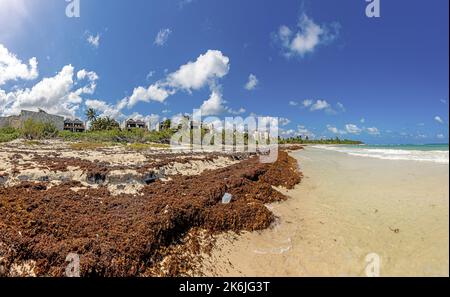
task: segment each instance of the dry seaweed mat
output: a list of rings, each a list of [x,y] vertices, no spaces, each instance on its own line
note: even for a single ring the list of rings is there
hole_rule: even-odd
[[[118,196],[112,196],[106,187],[91,188],[73,191],[80,184],[73,181],[50,187],[45,183],[33,183],[25,182],[10,188],[0,187],[0,276],[11,276],[13,272],[28,267],[36,276],[64,276],[66,265],[66,257],[70,252],[80,255],[80,276],[142,276],[163,275],[176,276],[189,274],[195,264],[192,255],[200,253],[201,239],[208,241],[209,235],[227,231],[259,230],[268,228],[274,220],[274,216],[264,204],[287,199],[271,186],[293,187],[302,180],[296,161],[285,152],[280,150],[278,160],[272,164],[261,164],[257,155],[229,167],[205,172],[196,176],[173,176],[171,181],[165,182],[158,181],[146,186],[136,195],[123,194]],[[226,192],[232,194],[233,198],[229,204],[222,204],[221,199]]]

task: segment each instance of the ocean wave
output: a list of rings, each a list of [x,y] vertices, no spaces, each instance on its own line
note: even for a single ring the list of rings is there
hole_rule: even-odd
[[[423,151],[419,150],[392,149],[382,148],[371,148],[355,147],[333,146],[318,145],[313,147],[345,153],[353,156],[368,157],[389,160],[407,160],[414,161],[433,162],[443,164],[449,164],[449,151],[435,150],[428,150]]]

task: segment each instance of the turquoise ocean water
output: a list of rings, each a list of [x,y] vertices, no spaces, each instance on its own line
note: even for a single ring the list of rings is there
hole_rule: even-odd
[[[449,151],[449,144],[423,144],[419,145],[403,144],[398,145],[392,144],[394,145],[364,145],[365,148],[370,149],[393,149],[408,150],[429,151]]]
[[[325,149],[344,153],[355,156],[376,158],[390,160],[404,160],[439,163],[444,164],[449,164],[449,144],[425,144],[423,145],[340,145],[316,146]]]

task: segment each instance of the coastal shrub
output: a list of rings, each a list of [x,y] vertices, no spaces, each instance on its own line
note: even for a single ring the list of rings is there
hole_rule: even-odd
[[[0,128],[0,134],[10,134],[19,133],[19,130],[12,127],[3,127],[5,128]]]
[[[113,130],[120,129],[120,127],[119,123],[115,120],[109,117],[98,117],[100,118],[96,118],[92,121],[90,130],[93,131],[98,131]]]
[[[44,139],[50,138],[54,138],[58,136],[59,131],[55,125],[53,123],[49,122],[45,122],[41,124],[43,125],[42,131],[42,135]]]
[[[20,137],[21,134],[19,130],[11,127],[3,127],[5,128],[0,128],[0,143],[2,143],[12,141]]]
[[[38,139],[39,135],[41,135],[42,131],[42,125],[38,125],[40,124],[34,122],[32,119],[28,119],[23,125],[22,130],[23,136],[27,139]]]
[[[76,141],[82,139],[82,137],[84,133],[78,132],[74,132],[63,130],[65,131],[59,131],[58,136],[60,138],[65,141]]]
[[[166,144],[170,144],[171,137],[175,134],[175,130],[171,129],[165,129],[167,130],[155,131],[149,131],[151,132],[145,134],[143,141],[145,142],[159,143]]]
[[[29,119],[24,122],[22,129],[22,133],[23,137],[29,140],[40,139],[44,139],[53,138],[57,136],[59,131],[58,130],[54,124],[50,122],[46,122],[34,121],[33,119]]]
[[[59,137],[65,141],[88,142],[115,143],[158,143],[169,144],[171,136],[174,134],[174,130],[154,131],[147,131],[142,129],[122,130],[116,129],[111,130],[97,131],[89,131],[82,133],[75,133],[68,131],[63,131],[59,132]]]
[[[144,138],[147,133],[149,133],[150,132],[143,129],[133,128],[135,129],[125,130],[121,131],[120,136],[124,141],[125,142],[132,143],[136,143],[136,142],[140,143],[145,142]]]
[[[63,139],[61,140],[68,141],[92,142],[116,142],[120,137],[120,130],[109,130],[107,131],[95,131],[81,132],[59,131],[59,137]]]

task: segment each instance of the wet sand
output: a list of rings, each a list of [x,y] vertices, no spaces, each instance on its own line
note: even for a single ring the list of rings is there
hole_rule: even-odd
[[[204,274],[224,276],[364,276],[367,265],[366,256],[375,252],[381,259],[380,276],[449,276],[449,165],[429,162],[383,160],[352,156],[341,153],[309,147],[304,150],[291,153],[299,162],[301,170],[305,176],[301,184],[289,191],[283,190],[291,199],[267,206],[279,217],[277,224],[270,229],[258,232],[247,232],[239,236],[229,233],[219,236],[211,257],[204,262]]]

